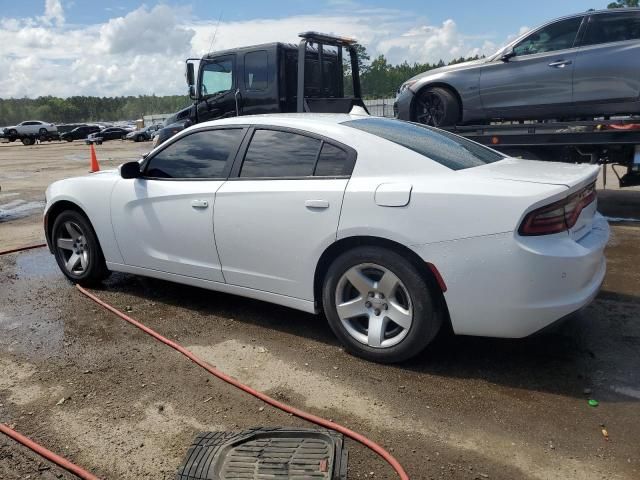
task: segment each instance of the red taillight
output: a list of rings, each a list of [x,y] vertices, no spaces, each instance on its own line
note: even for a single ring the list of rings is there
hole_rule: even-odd
[[[527,236],[544,235],[562,232],[571,228],[575,225],[583,209],[595,200],[596,196],[595,183],[592,184],[560,201],[551,204],[537,209],[527,214],[518,231],[520,235]]]

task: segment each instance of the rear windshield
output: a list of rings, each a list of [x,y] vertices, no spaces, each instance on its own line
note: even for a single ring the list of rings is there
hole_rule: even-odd
[[[472,141],[445,131],[414,123],[382,118],[366,118],[343,122],[344,125],[361,130],[400,145],[427,157],[453,170],[459,170],[483,165],[501,160],[506,157],[502,154]]]

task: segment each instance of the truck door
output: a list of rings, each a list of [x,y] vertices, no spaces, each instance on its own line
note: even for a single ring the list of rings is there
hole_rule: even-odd
[[[236,99],[235,95],[237,87],[236,62],[235,55],[227,55],[219,57],[202,60],[200,71],[200,78],[199,85],[200,91],[198,96],[199,100],[197,104],[197,116],[198,122],[202,122],[236,115]],[[240,102],[238,106],[240,109]]]

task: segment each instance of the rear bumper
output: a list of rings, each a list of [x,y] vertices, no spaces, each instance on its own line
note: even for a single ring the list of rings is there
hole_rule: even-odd
[[[425,260],[435,264],[447,285],[446,299],[454,332],[458,334],[499,337],[518,338],[530,335],[589,304],[598,293],[606,272],[604,249],[609,237],[609,227],[602,215],[596,214],[591,232],[576,241],[566,233],[536,237],[523,237],[510,233],[466,239],[434,246],[428,245],[414,247],[415,251]]]

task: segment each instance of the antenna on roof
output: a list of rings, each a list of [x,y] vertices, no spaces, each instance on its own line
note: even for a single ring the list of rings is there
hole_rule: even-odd
[[[210,46],[208,52],[204,52],[206,53],[208,53],[212,52],[212,49],[214,44],[218,29],[223,13],[222,10],[219,16],[217,24],[211,39]]]

